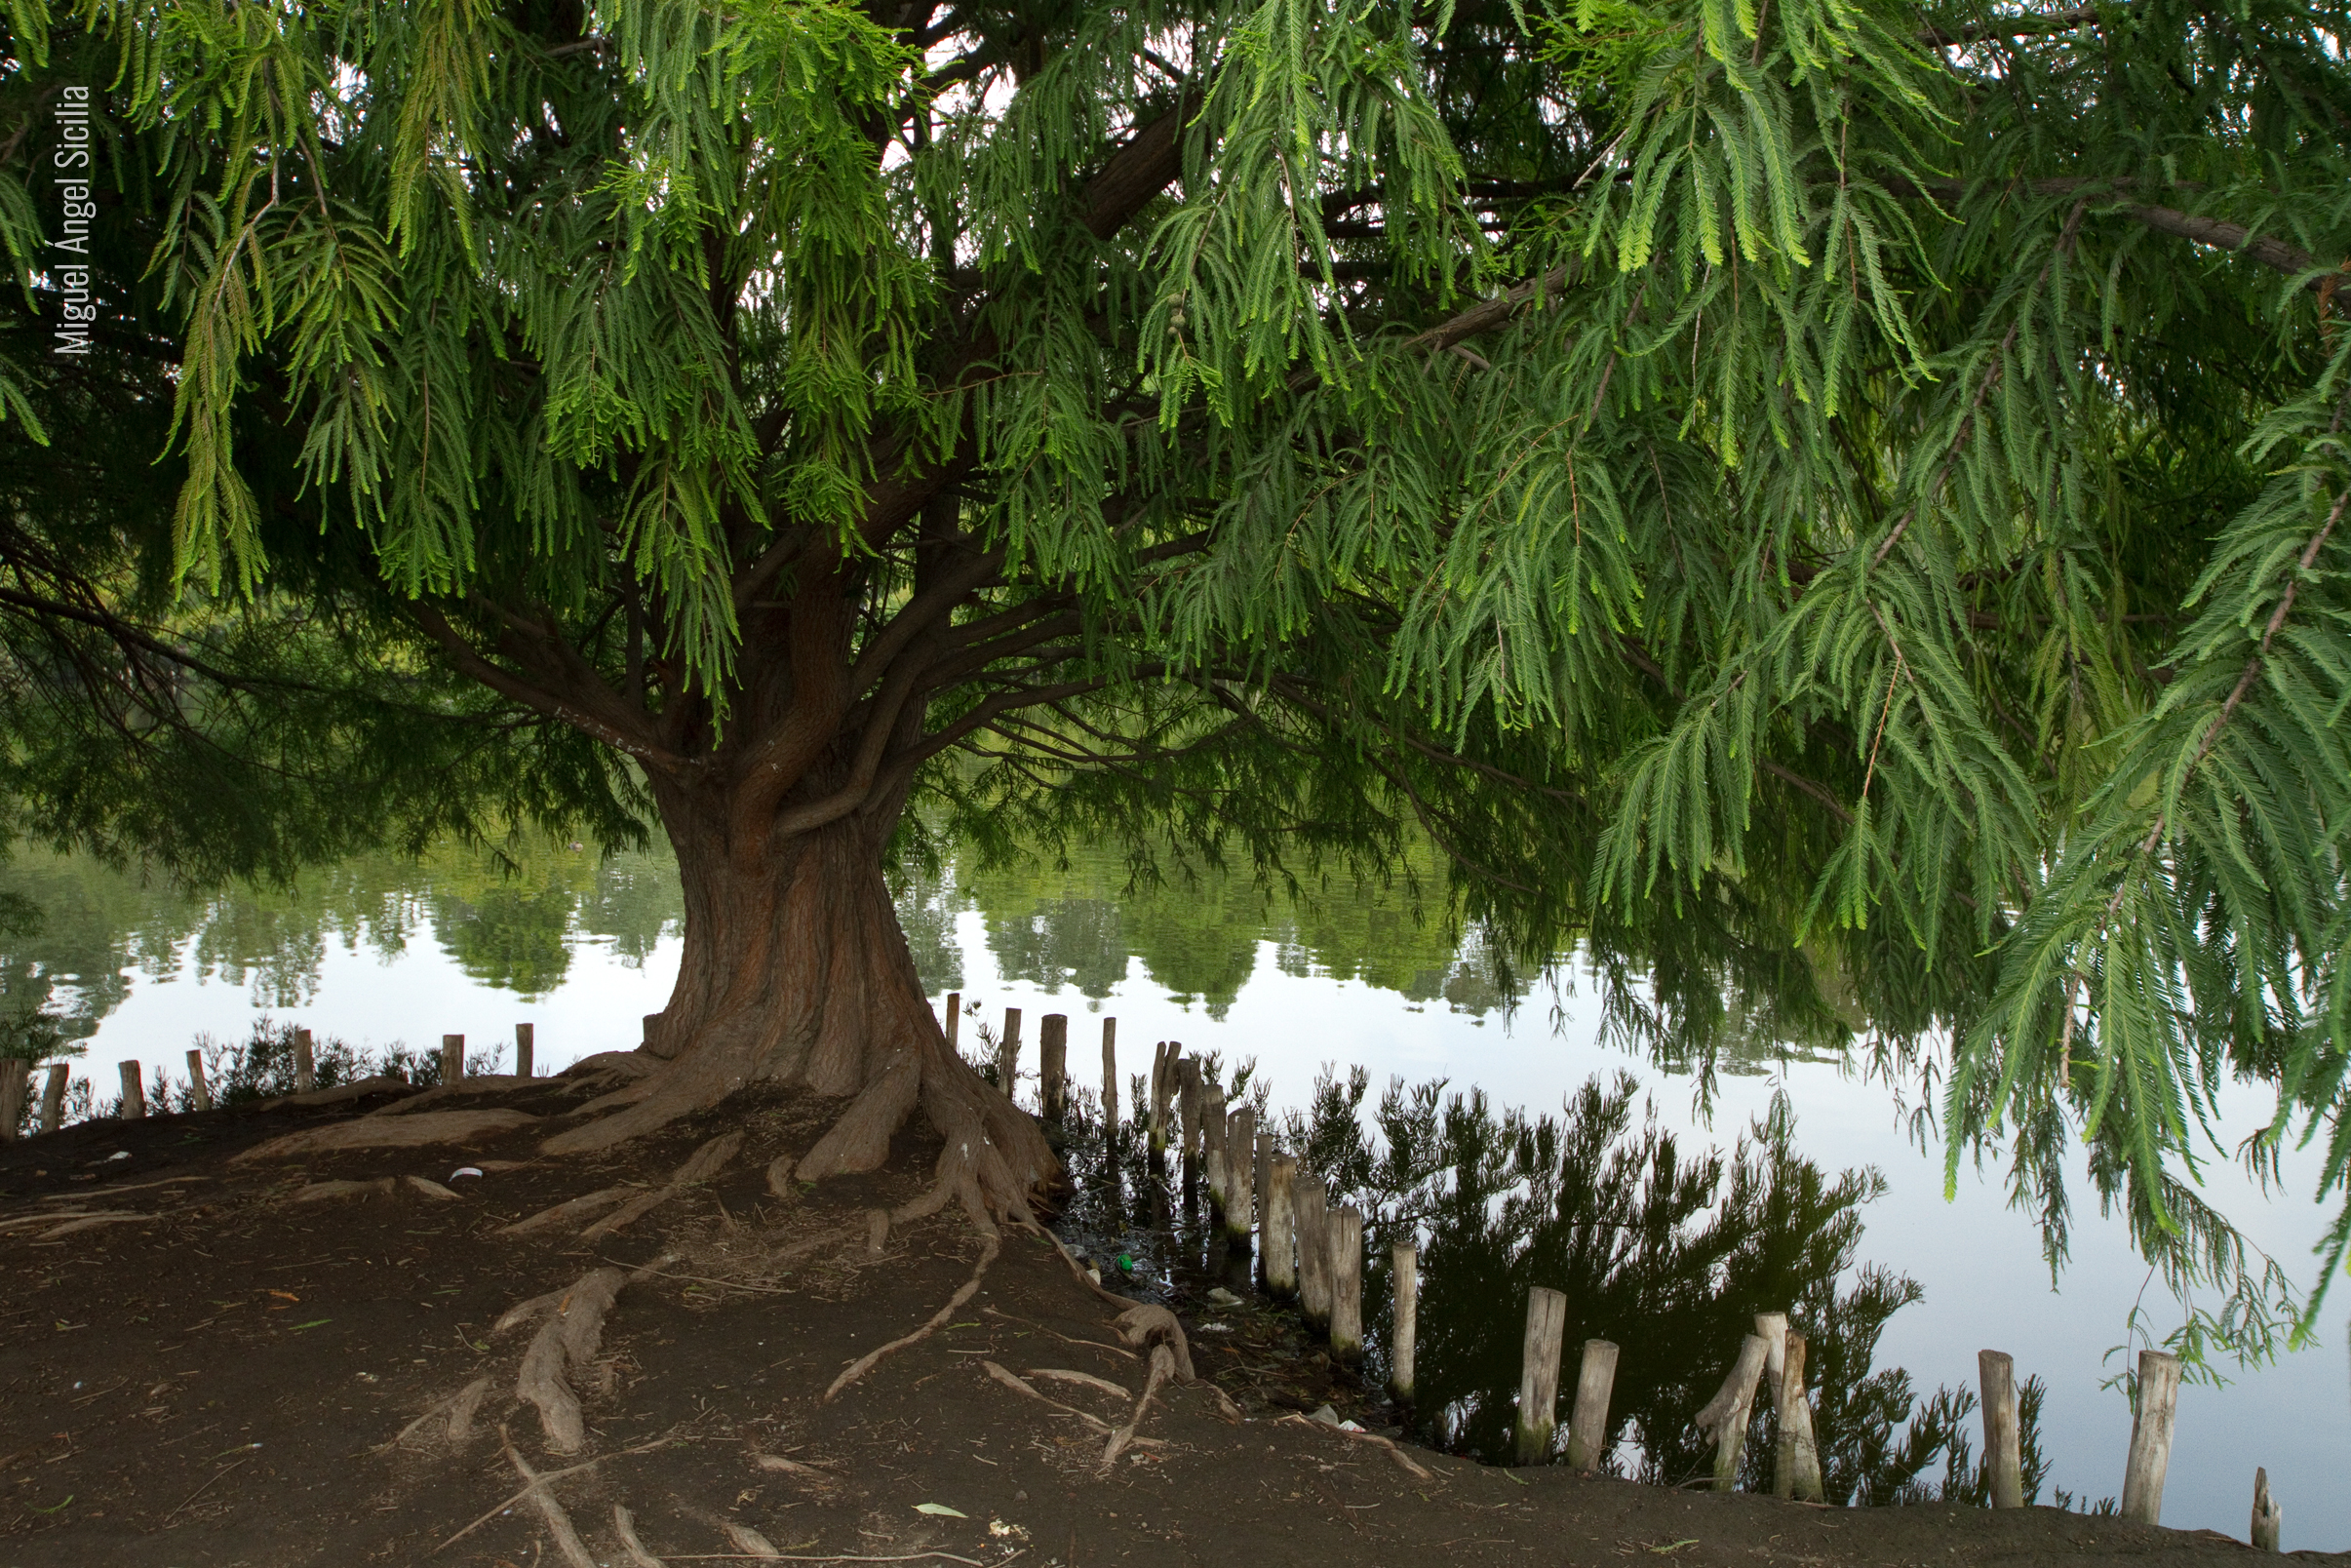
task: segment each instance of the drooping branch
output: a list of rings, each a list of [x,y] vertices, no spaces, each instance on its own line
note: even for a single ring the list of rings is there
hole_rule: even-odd
[[[672,775],[685,775],[702,764],[657,744],[649,737],[615,725],[560,696],[520,678],[490,660],[430,603],[417,600],[407,605],[408,613],[442,648],[457,671],[499,694],[569,725],[609,746]]]

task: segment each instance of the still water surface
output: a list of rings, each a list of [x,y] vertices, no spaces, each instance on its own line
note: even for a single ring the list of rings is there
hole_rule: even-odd
[[[1497,1104],[1551,1113],[1591,1076],[1632,1069],[1663,1122],[1698,1147],[1732,1144],[1784,1088],[1796,1109],[1796,1149],[1828,1171],[1874,1165],[1890,1185],[1865,1210],[1860,1258],[1916,1278],[1925,1298],[1896,1314],[1878,1345],[1879,1363],[1903,1365],[1921,1390],[1973,1384],[1978,1348],[2002,1348],[2049,1386],[2041,1426],[2055,1486],[2091,1500],[2118,1493],[2131,1416],[2119,1393],[2102,1389],[2135,1301],[2165,1326],[2178,1318],[2114,1224],[2084,1204],[2068,1269],[2053,1290],[2032,1217],[2009,1210],[1997,1179],[1966,1170],[1946,1202],[1940,1157],[1912,1145],[1891,1095],[1831,1061],[1776,1061],[1760,1051],[1716,1080],[1711,1106],[1699,1105],[1694,1081],[1600,1044],[1596,1000],[1565,962],[1555,983],[1507,984],[1474,933],[1460,942],[1416,918],[1400,889],[1337,889],[1301,904],[1230,877],[1135,890],[1115,856],[1075,854],[1067,869],[947,872],[905,887],[899,908],[933,998],[959,990],[993,1021],[1005,1005],[1072,1014],[1072,1063],[1094,1061],[1095,1018],[1117,1016],[1126,1073],[1146,1068],[1155,1039],[1255,1064],[1278,1107],[1299,1107],[1326,1067],[1364,1066],[1377,1092],[1392,1078],[1484,1089]],[[640,1016],[663,1006],[679,961],[680,904],[674,870],[661,852],[611,857],[550,843],[526,847],[505,867],[480,851],[450,849],[419,861],[370,856],[309,876],[297,889],[191,899],[82,859],[23,851],[0,869],[0,888],[42,909],[39,933],[0,939],[0,1019],[43,1006],[88,1048],[79,1063],[104,1094],[124,1058],[177,1068],[196,1035],[241,1039],[262,1013],[363,1046],[426,1045],[461,1030],[478,1050],[533,1021],[541,1071],[636,1040]],[[2183,1390],[2164,1522],[2244,1536],[2253,1466],[2265,1465],[2284,1503],[2287,1549],[2351,1547],[2351,1394],[2343,1292],[2328,1307],[2319,1345],[2217,1389]],[[2311,1161],[2288,1159],[2289,1191],[2266,1199],[2223,1161],[2208,1177],[2216,1200],[2305,1287],[2325,1216],[2308,1201]],[[2249,1091],[2224,1106],[2223,1137],[2238,1138],[2261,1121],[2261,1099]]]

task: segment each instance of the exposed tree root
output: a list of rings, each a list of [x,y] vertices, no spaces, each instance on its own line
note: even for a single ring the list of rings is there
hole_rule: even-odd
[[[458,1194],[441,1183],[418,1175],[411,1174],[404,1179],[411,1188],[428,1197],[441,1201],[463,1201]]]
[[[1391,1440],[1380,1434],[1366,1431],[1352,1431],[1342,1427],[1313,1420],[1303,1415],[1292,1413],[1279,1418],[1282,1422],[1299,1424],[1355,1441],[1366,1442],[1383,1448],[1397,1465],[1418,1480],[1435,1480],[1433,1473],[1416,1462]]]
[[[553,1496],[547,1485],[549,1478],[536,1473],[516,1450],[501,1429],[501,1436],[506,1456],[527,1482],[526,1495],[537,1506],[559,1549],[571,1568],[602,1568],[581,1541],[567,1512]]]
[[[560,1080],[586,1079],[607,1075],[619,1079],[641,1079],[657,1072],[662,1063],[639,1050],[596,1052],[575,1062],[556,1078]]]
[[[885,1251],[891,1225],[891,1212],[883,1207],[868,1211],[866,1233],[866,1250],[869,1255],[879,1256]]]
[[[777,1156],[768,1163],[765,1175],[766,1183],[772,1195],[783,1201],[795,1201],[801,1196],[793,1184],[792,1172],[799,1160],[799,1156],[785,1154]]]
[[[635,1531],[633,1515],[626,1507],[615,1503],[613,1510],[615,1532],[629,1559],[630,1568],[667,1568],[662,1560],[647,1550]]]
[[[365,1117],[289,1133],[257,1144],[231,1156],[231,1163],[322,1152],[357,1149],[409,1148],[466,1141],[483,1135],[537,1122],[540,1118],[511,1110],[481,1109],[427,1113],[397,1118]]]
[[[266,1111],[290,1107],[316,1107],[340,1104],[380,1094],[411,1095],[412,1087],[406,1078],[387,1075],[381,1075],[329,1087],[277,1097],[261,1103],[256,1109]]]
[[[1136,1431],[1162,1385],[1177,1374],[1176,1354],[1169,1345],[1162,1341],[1153,1344],[1147,1383],[1126,1423],[1111,1433],[1098,1467],[1099,1471],[1107,1472],[1126,1447],[1135,1441]]]
[[[118,1212],[87,1215],[71,1218],[50,1230],[42,1232],[40,1239],[49,1240],[86,1231],[129,1223],[145,1223],[161,1217],[153,1214]],[[56,1215],[44,1215],[43,1220],[55,1219]]]
[[[499,1235],[520,1235],[576,1220],[584,1220],[644,1191],[642,1184],[628,1183],[596,1191],[549,1207],[501,1228]]]
[[[983,1310],[986,1313],[1020,1323],[1047,1334],[1068,1344],[1083,1346],[1130,1360],[1140,1359],[1132,1350],[1088,1338],[1069,1336],[1027,1318],[1003,1312],[992,1306]]]
[[[481,1401],[493,1382],[487,1375],[473,1380],[457,1392],[436,1403],[410,1423],[389,1442],[381,1446],[387,1450],[402,1445],[411,1435],[437,1418],[446,1416],[445,1434],[451,1444],[457,1445],[469,1440],[473,1432],[473,1422]]]
[[[545,1080],[511,1075],[479,1075],[464,1078],[454,1082],[440,1083],[369,1113],[372,1117],[411,1115],[451,1099],[470,1095],[503,1091],[532,1084],[543,1084]]]
[[[674,1172],[666,1186],[635,1198],[581,1232],[582,1238],[592,1241],[616,1231],[714,1175],[725,1166],[742,1145],[744,1133],[735,1130],[709,1141],[694,1151]]]
[[[367,1180],[333,1180],[309,1184],[278,1200],[282,1204],[298,1204],[350,1197],[391,1195],[397,1188],[396,1178],[387,1176]]]
[[[1106,1434],[1113,1431],[1108,1423],[1083,1410],[1053,1399],[1008,1369],[992,1360],[983,1358],[981,1362],[983,1369],[992,1380],[1023,1396],[1085,1423],[1093,1430]]]
[[[955,1313],[976,1294],[987,1272],[1000,1250],[1000,1239],[992,1234],[984,1236],[982,1251],[969,1279],[954,1293],[946,1304],[919,1328],[861,1356],[838,1377],[822,1396],[823,1402],[829,1402],[886,1356],[924,1338],[949,1321]]]
[[[784,1554],[757,1530],[729,1520],[724,1526],[725,1533],[740,1551],[754,1559],[780,1560]]]
[[[1080,1385],[1114,1395],[1123,1401],[1133,1397],[1131,1391],[1113,1381],[1073,1369],[1031,1367],[1027,1376],[1034,1378],[1044,1378]]]
[[[523,1356],[517,1378],[516,1396],[537,1407],[550,1451],[575,1453],[585,1444],[584,1420],[579,1398],[567,1379],[567,1370],[590,1366],[600,1345],[604,1321],[627,1276],[619,1268],[591,1270],[567,1291],[538,1297],[508,1311],[495,1327],[501,1331],[543,1312],[550,1313]]]
[[[1182,1324],[1166,1307],[1146,1303],[1129,1303],[1117,1320],[1117,1329],[1128,1345],[1136,1348],[1165,1346],[1171,1351],[1175,1374],[1180,1381],[1189,1384],[1195,1379]]]

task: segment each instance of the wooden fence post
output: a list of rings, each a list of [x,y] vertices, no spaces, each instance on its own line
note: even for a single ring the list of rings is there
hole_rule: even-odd
[[[191,1089],[191,1108],[197,1112],[208,1112],[213,1108],[202,1049],[191,1048],[186,1052]]]
[[[311,1031],[305,1028],[294,1030],[293,1048],[294,1088],[295,1093],[308,1093],[316,1087],[314,1048]]]
[[[1015,1100],[1019,1059],[1021,1009],[1007,1006],[1004,1011],[1003,1030],[999,1041],[997,1065],[999,1086],[1009,1099]]]
[[[1152,1069],[1146,1087],[1149,1097],[1149,1107],[1138,1106],[1138,1115],[1147,1113],[1147,1152],[1155,1162],[1161,1158],[1167,1146],[1166,1130],[1168,1121],[1169,1078],[1166,1041],[1155,1042]]]
[[[2279,1552],[2282,1522],[2282,1509],[2270,1491],[2265,1469],[2257,1467],[2249,1539],[2254,1550]]]
[[[642,1020],[642,1047],[650,1053],[654,1043],[657,1030],[662,1014],[658,1013],[644,1014]]]
[[[1417,1246],[1414,1240],[1397,1240],[1391,1247],[1391,1333],[1390,1349],[1391,1371],[1390,1386],[1395,1400],[1408,1406],[1413,1402],[1417,1331]]]
[[[1537,1285],[1528,1292],[1522,1357],[1522,1377],[1516,1430],[1516,1460],[1522,1467],[1547,1461],[1556,1422],[1557,1380],[1563,1348],[1566,1301],[1563,1293]]]
[[[1769,1312],[1754,1314],[1755,1333],[1766,1340],[1767,1346],[1765,1384],[1776,1399],[1783,1372],[1784,1349],[1788,1328],[1788,1318],[1785,1313]]]
[[[62,1106],[68,1084],[70,1069],[64,1062],[50,1065],[41,1100],[39,1130],[44,1133],[56,1132],[61,1123]]]
[[[1202,1166],[1212,1213],[1222,1213],[1226,1207],[1227,1173],[1225,1168],[1228,1131],[1225,1091],[1221,1086],[1209,1085],[1203,1091],[1200,1116],[1200,1129],[1203,1147]]]
[[[1103,1021],[1101,1048],[1102,1058],[1102,1108],[1105,1138],[1116,1138],[1119,1131],[1119,1092],[1116,1046],[1117,1019],[1107,1016]]]
[[[461,1084],[464,1075],[464,1036],[460,1034],[444,1034],[442,1051],[441,1082],[446,1085]]]
[[[1265,1213],[1262,1261],[1267,1290],[1276,1300],[1289,1301],[1298,1295],[1298,1268],[1293,1250],[1295,1238],[1293,1190],[1298,1162],[1288,1154],[1277,1154],[1270,1160],[1265,1198]]]
[[[1984,1456],[1988,1473],[1990,1507],[2004,1510],[2023,1508],[2019,1417],[2012,1355],[1984,1349],[1978,1353],[1983,1428]]]
[[[1783,1334],[1782,1377],[1776,1387],[1779,1434],[1775,1465],[1775,1493],[1780,1497],[1814,1503],[1824,1501],[1824,1484],[1805,1379],[1808,1343],[1805,1335],[1791,1331]]]
[[[1331,1212],[1327,1229],[1332,1298],[1329,1339],[1333,1359],[1351,1364],[1361,1360],[1364,1349],[1361,1310],[1363,1264],[1363,1217],[1360,1209],[1351,1203]]]
[[[1254,1108],[1244,1105],[1230,1116],[1226,1145],[1227,1154],[1225,1178],[1228,1189],[1224,1223],[1231,1245],[1245,1250],[1250,1244],[1253,1226],[1255,1167],[1251,1155],[1256,1143]]]
[[[1577,1389],[1571,1415],[1568,1457],[1571,1468],[1586,1472],[1596,1470],[1605,1456],[1608,1414],[1620,1351],[1616,1343],[1589,1338],[1583,1347]]]
[[[1718,1492],[1736,1490],[1754,1395],[1768,1366],[1769,1342],[1761,1335],[1748,1334],[1720,1392],[1695,1418],[1695,1425],[1717,1445],[1713,1485]]]
[[[523,1022],[516,1025],[516,1055],[515,1076],[525,1078],[534,1078],[534,1023]]]
[[[140,1062],[133,1060],[119,1063],[122,1092],[118,1115],[121,1119],[142,1118],[146,1114]]]
[[[961,997],[960,991],[946,994],[943,1006],[943,1031],[948,1052],[952,1056],[959,1054],[960,1024]]]
[[[27,1107],[29,1062],[21,1058],[13,1058],[0,1063],[0,1141],[14,1142],[18,1139]]]
[[[2181,1366],[2176,1354],[2150,1350],[2141,1352],[2138,1365],[2137,1395],[2120,1509],[2121,1517],[2151,1525],[2159,1524],[2164,1487],[2175,1424]]]
[[[1299,1307],[1311,1328],[1326,1328],[1331,1315],[1331,1286],[1326,1217],[1326,1193],[1320,1178],[1302,1173],[1294,1180],[1292,1192],[1293,1224],[1298,1255]]]
[[[1045,1014],[1040,1021],[1039,1041],[1040,1063],[1040,1109],[1045,1121],[1058,1124],[1066,1118],[1067,1093],[1067,1014]]]
[[[1269,1188],[1271,1161],[1273,1150],[1273,1140],[1271,1125],[1255,1127],[1253,1142],[1252,1189],[1258,1208],[1258,1223],[1262,1232],[1266,1222],[1265,1209]]]

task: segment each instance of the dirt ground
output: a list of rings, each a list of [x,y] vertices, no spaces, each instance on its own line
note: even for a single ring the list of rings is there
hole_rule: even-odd
[[[85,1124],[0,1149],[0,1568],[113,1568],[391,1563],[510,1568],[730,1561],[1161,1564],[1769,1564],[2210,1563],[2249,1552],[2239,1542],[2038,1509],[1843,1510],[1581,1478],[1562,1470],[1504,1470],[1343,1433],[1285,1409],[1335,1392],[1326,1369],[1273,1355],[1278,1324],[1258,1309],[1126,1323],[1042,1235],[1007,1232],[994,1249],[955,1208],[874,1235],[873,1212],[922,1194],[934,1152],[908,1134],[884,1173],[805,1190],[768,1170],[815,1140],[823,1108],[780,1098],[741,1098],[702,1121],[598,1158],[537,1159],[548,1118],[577,1112],[579,1083],[494,1084],[445,1106],[503,1106],[543,1118],[421,1147],[234,1157],[289,1131],[344,1123],[390,1101]],[[577,1392],[580,1442],[564,1453],[539,1406],[517,1398],[521,1382]],[[929,1323],[936,1327],[826,1396],[858,1359]],[[503,1229],[559,1203],[603,1194],[571,1215],[516,1235]],[[674,1186],[679,1168],[701,1151],[725,1161],[703,1180]],[[1134,1418],[1155,1365],[1177,1372]],[[616,1289],[599,1336],[589,1322],[605,1289]]]

